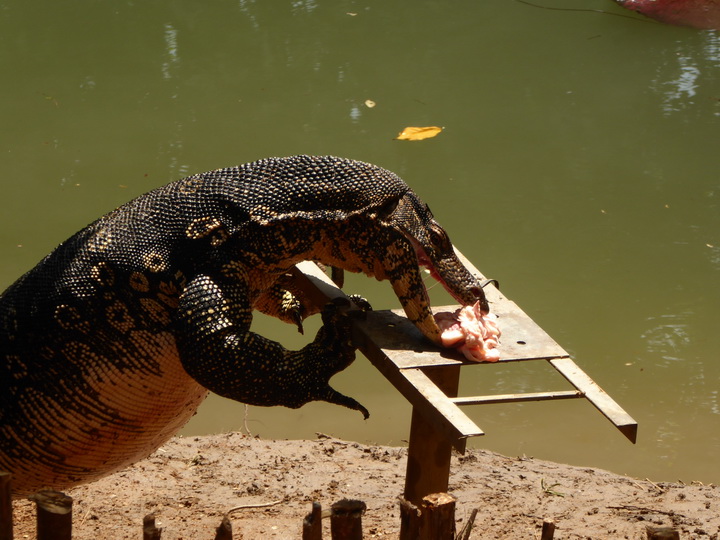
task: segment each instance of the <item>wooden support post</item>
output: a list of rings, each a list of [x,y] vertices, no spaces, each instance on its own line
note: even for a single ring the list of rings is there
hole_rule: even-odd
[[[414,406],[412,414],[404,495],[406,500],[419,507],[423,498],[429,494],[446,492],[448,488],[451,455],[454,440],[452,442]],[[460,372],[460,366],[444,366],[424,370],[425,374],[449,397],[456,397],[458,391]]]
[[[362,525],[362,516],[366,509],[366,504],[362,501],[344,499],[335,503],[331,507],[331,536],[332,540],[362,540],[363,536]]]
[[[28,498],[36,503],[37,521],[37,540],[71,540],[72,532],[72,497],[56,491],[44,490],[32,495]]]
[[[401,521],[401,527],[400,540],[455,540],[455,514],[456,498],[448,493],[435,493],[424,497],[419,507],[406,500],[402,500],[400,505]]]
[[[0,472],[0,540],[13,540],[13,532],[11,486],[11,474],[7,472]]]
[[[302,540],[322,540],[322,508],[319,502],[316,501],[312,503],[312,512],[306,516],[303,521],[303,527]]]
[[[222,520],[220,525],[217,527],[216,531],[215,540],[233,540],[232,525],[228,515],[225,515]]]
[[[143,540],[160,540],[161,536],[161,529],[157,527],[154,514],[149,514],[143,517]]]
[[[455,507],[455,499],[446,493],[449,485],[450,464],[453,444],[447,437],[414,406],[412,415],[408,454],[404,499],[401,503],[401,521],[400,540],[433,539],[453,539],[455,531],[454,511]],[[425,374],[449,397],[457,396],[459,384],[460,370],[459,366],[444,366],[425,370]],[[438,493],[453,500],[448,499],[425,501],[429,497],[437,497]],[[439,504],[443,507],[439,511],[434,508]],[[423,537],[418,534],[428,534]]]

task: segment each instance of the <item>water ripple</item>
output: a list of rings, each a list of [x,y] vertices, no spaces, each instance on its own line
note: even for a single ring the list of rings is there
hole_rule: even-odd
[[[656,317],[649,317],[647,320],[654,325],[640,336],[646,343],[648,352],[659,355],[663,359],[667,361],[682,361],[686,359],[682,356],[682,352],[690,344],[689,325],[687,319],[693,314],[690,312],[681,312],[683,313],[661,315]]]

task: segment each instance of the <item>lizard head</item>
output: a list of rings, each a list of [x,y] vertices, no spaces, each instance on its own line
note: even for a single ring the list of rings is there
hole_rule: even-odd
[[[489,307],[483,291],[476,277],[469,272],[458,258],[447,233],[434,218],[429,208],[409,187],[407,192],[400,198],[388,201],[378,212],[378,218],[395,232],[397,251],[405,241],[405,250],[409,244],[415,259],[416,270],[423,268],[450,293],[457,302],[463,305],[471,305],[479,301],[482,310],[488,313]],[[386,273],[408,316],[427,338],[439,342],[439,330],[432,315],[427,291],[418,271],[410,271],[406,268],[404,272],[399,273],[391,271]],[[388,249],[383,266],[387,269],[392,269],[396,254]]]

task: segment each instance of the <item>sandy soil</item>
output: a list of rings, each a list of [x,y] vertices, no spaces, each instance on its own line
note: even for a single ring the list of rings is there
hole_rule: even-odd
[[[362,522],[365,538],[398,538],[400,520],[397,499],[403,490],[406,452],[404,448],[369,446],[322,436],[312,441],[276,441],[253,438],[236,433],[197,438],[175,438],[147,459],[100,481],[67,491],[74,499],[73,539],[141,539],[143,515],[155,513],[164,540],[212,539],[225,513],[236,506],[277,503],[267,507],[234,509],[230,514],[235,539],[282,539],[301,538],[302,518],[310,512],[312,501],[318,501],[326,508],[343,498],[360,499],[368,505]],[[587,538],[598,539],[646,538],[645,525],[670,526],[679,529],[681,538],[720,539],[720,489],[714,485],[659,483],[619,476],[602,470],[574,467],[527,458],[507,457],[486,451],[470,450],[466,455],[453,457],[450,491],[459,499],[456,514],[458,532],[467,521],[473,509],[479,509],[470,539],[538,539],[544,517],[556,520],[555,539]],[[34,506],[28,501],[15,502],[15,538],[34,538]],[[329,524],[325,525],[325,538],[330,538]]]

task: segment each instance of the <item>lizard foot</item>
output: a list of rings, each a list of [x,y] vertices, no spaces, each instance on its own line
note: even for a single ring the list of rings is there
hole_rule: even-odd
[[[362,311],[352,309],[352,305],[346,298],[337,298],[325,306],[322,311],[323,325],[320,329],[314,341],[300,351],[304,367],[305,377],[297,383],[305,388],[306,393],[302,401],[320,400],[350,408],[361,412],[366,420],[369,416],[367,409],[354,399],[344,395],[332,388],[329,384],[329,379],[337,373],[345,369],[354,361],[356,348],[351,339],[352,321],[363,316]]]

